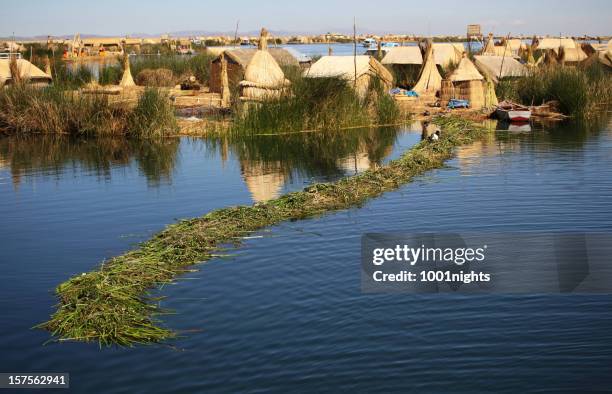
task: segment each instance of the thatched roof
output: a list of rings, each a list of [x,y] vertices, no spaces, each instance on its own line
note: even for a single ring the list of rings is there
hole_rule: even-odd
[[[307,70],[304,73],[305,77],[315,78],[320,77],[341,77],[347,80],[353,80],[355,76],[355,63],[356,65],[356,73],[358,78],[364,75],[375,75],[388,82],[392,81],[393,77],[389,71],[379,62],[375,59],[369,56],[362,56],[323,56]]]
[[[43,71],[25,59],[16,59],[17,67],[19,71],[20,78],[35,83],[41,82],[50,83],[53,79]],[[10,68],[10,59],[0,59],[0,87],[12,80],[12,76]]]
[[[459,82],[477,80],[483,80],[484,78],[480,73],[474,64],[470,61],[468,57],[464,55],[460,61],[458,66],[452,73],[449,78],[452,82]]]
[[[489,33],[487,41],[482,51],[481,52],[482,55],[494,55],[496,54],[495,50],[495,46],[493,34]]]
[[[488,76],[492,81],[497,82],[501,73],[501,77],[515,77],[524,76],[527,71],[525,66],[512,57],[494,56],[487,56],[479,55],[475,57],[475,65],[482,74]]]
[[[573,39],[567,38],[542,38],[537,41],[536,50],[546,50],[551,49],[558,53],[559,48],[562,47],[566,49],[573,49],[577,47],[576,43]]]
[[[290,81],[286,79],[282,70],[275,59],[268,50],[267,43],[267,37],[268,33],[266,29],[262,29],[259,47],[251,57],[249,62],[245,69],[244,80],[240,82],[241,92],[241,98],[248,100],[266,100],[280,97],[284,89],[290,85]],[[231,51],[225,56],[231,56]]]
[[[258,49],[253,48],[247,48],[241,49],[228,49],[224,51],[226,57],[239,64],[245,69],[250,62]],[[288,51],[282,48],[268,48],[267,50],[279,65],[284,66],[299,66],[298,60]]]
[[[421,70],[418,81],[412,89],[420,94],[427,93],[435,93],[441,89],[442,78],[435,64],[435,55],[432,44],[429,42],[425,56],[425,62]]]
[[[460,60],[463,53],[465,53],[465,47],[460,43],[434,43],[433,45],[434,57],[437,65],[446,66],[450,63],[458,63]]]
[[[417,46],[405,46],[403,47],[399,47],[391,48],[384,57],[381,62],[382,64],[387,65],[394,65],[392,64],[401,65],[419,65],[423,63],[423,57],[420,48]]]
[[[580,46],[575,47],[577,48],[564,48],[562,47],[559,53],[559,56],[562,62],[580,62],[587,59],[587,56]]]

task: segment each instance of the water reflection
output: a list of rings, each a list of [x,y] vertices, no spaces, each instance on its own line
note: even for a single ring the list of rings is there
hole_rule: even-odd
[[[156,186],[163,182],[169,182],[176,163],[179,144],[179,139],[147,140],[141,141],[113,138],[88,139],[63,136],[19,136],[0,138],[0,169],[6,168],[10,174],[14,188],[18,188],[24,176],[34,173],[48,177],[60,178],[66,172],[71,170],[75,173],[83,169],[105,180],[110,180],[112,169],[116,167],[126,167],[135,163],[146,178],[149,186]]]
[[[228,150],[239,159],[242,177],[255,201],[265,201],[279,196],[285,184],[295,178],[330,181],[343,176],[356,174],[381,164],[384,158],[388,157],[392,150],[400,129],[396,127],[361,129],[331,133],[299,133],[279,135],[258,135],[242,137],[229,137],[210,142],[219,148],[222,158],[228,157]]]

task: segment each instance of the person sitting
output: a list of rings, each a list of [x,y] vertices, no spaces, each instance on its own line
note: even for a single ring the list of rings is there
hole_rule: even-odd
[[[429,140],[433,142],[436,141],[438,141],[440,137],[440,130],[437,130],[436,132],[429,137]]]

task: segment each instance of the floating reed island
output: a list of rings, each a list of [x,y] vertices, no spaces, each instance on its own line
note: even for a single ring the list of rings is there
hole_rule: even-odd
[[[487,130],[468,121],[453,117],[435,119],[444,131],[437,142],[423,141],[387,165],[332,183],[313,184],[302,191],[287,194],[279,198],[250,206],[239,206],[216,210],[201,217],[182,221],[169,226],[136,249],[102,263],[97,270],[78,275],[59,285],[56,290],[59,301],[57,309],[49,321],[38,326],[51,331],[58,339],[80,341],[96,341],[103,345],[117,345],[128,346],[158,342],[175,337],[176,333],[160,325],[158,315],[165,313],[157,304],[158,298],[151,297],[149,291],[157,286],[174,281],[178,276],[192,270],[194,264],[208,261],[223,251],[223,245],[232,244],[238,246],[244,237],[257,230],[288,220],[301,220],[330,212],[360,206],[370,199],[397,188],[426,171],[442,166],[445,160],[449,159],[457,146],[468,144],[486,135]]]
[[[508,37],[496,42],[492,34],[479,54],[469,53],[461,43],[444,43],[421,40],[417,45],[391,48],[384,55],[324,56],[314,62],[305,60],[288,48],[269,48],[268,43],[275,42],[263,28],[256,48],[207,47],[177,40],[165,42],[170,50],[151,56],[144,41],[138,47],[133,40],[105,40],[89,43],[76,37],[60,50],[57,43],[49,43],[47,48],[39,46],[19,47],[24,53],[30,52],[30,61],[18,57],[22,53],[0,60],[0,131],[7,133],[25,133],[29,132],[146,135],[145,128],[152,127],[151,135],[235,133],[272,133],[323,130],[401,123],[411,114],[416,115],[448,112],[447,104],[453,100],[464,100],[470,109],[454,111],[462,116],[483,118],[493,113],[499,100],[508,100],[534,108],[534,113],[573,116],[589,115],[612,102],[612,44],[581,44],[572,39],[533,38],[531,45]],[[91,51],[101,50],[107,44],[119,55],[101,61],[97,77],[83,62]],[[174,119],[173,110],[204,115],[200,120]],[[68,119],[45,123],[32,120],[43,110],[50,110],[51,119]],[[135,107],[144,110],[144,116],[130,114]],[[161,99],[154,103],[152,89],[156,89]],[[130,131],[140,122],[143,126],[135,134]],[[190,56],[180,55],[182,48],[189,48]],[[142,55],[128,56],[128,48]]]

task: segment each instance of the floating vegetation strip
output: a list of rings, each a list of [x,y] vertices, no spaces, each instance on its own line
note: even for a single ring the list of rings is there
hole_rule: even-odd
[[[190,266],[213,258],[223,244],[235,243],[249,233],[283,221],[312,217],[326,212],[356,207],[383,193],[397,188],[415,176],[440,166],[452,156],[454,147],[472,142],[487,133],[484,129],[468,121],[453,117],[436,119],[443,131],[440,141],[434,142],[423,141],[386,166],[366,171],[359,175],[345,178],[333,183],[320,183],[264,203],[226,208],[213,211],[202,217],[181,221],[168,227],[135,249],[105,262],[95,271],[78,275],[59,285],[56,290],[59,300],[58,308],[49,321],[39,325],[63,340],[97,341],[102,345],[119,345],[128,346],[162,341],[176,336],[174,332],[160,326],[156,316],[163,312],[148,293],[149,289],[172,281],[176,276],[188,271]]]

